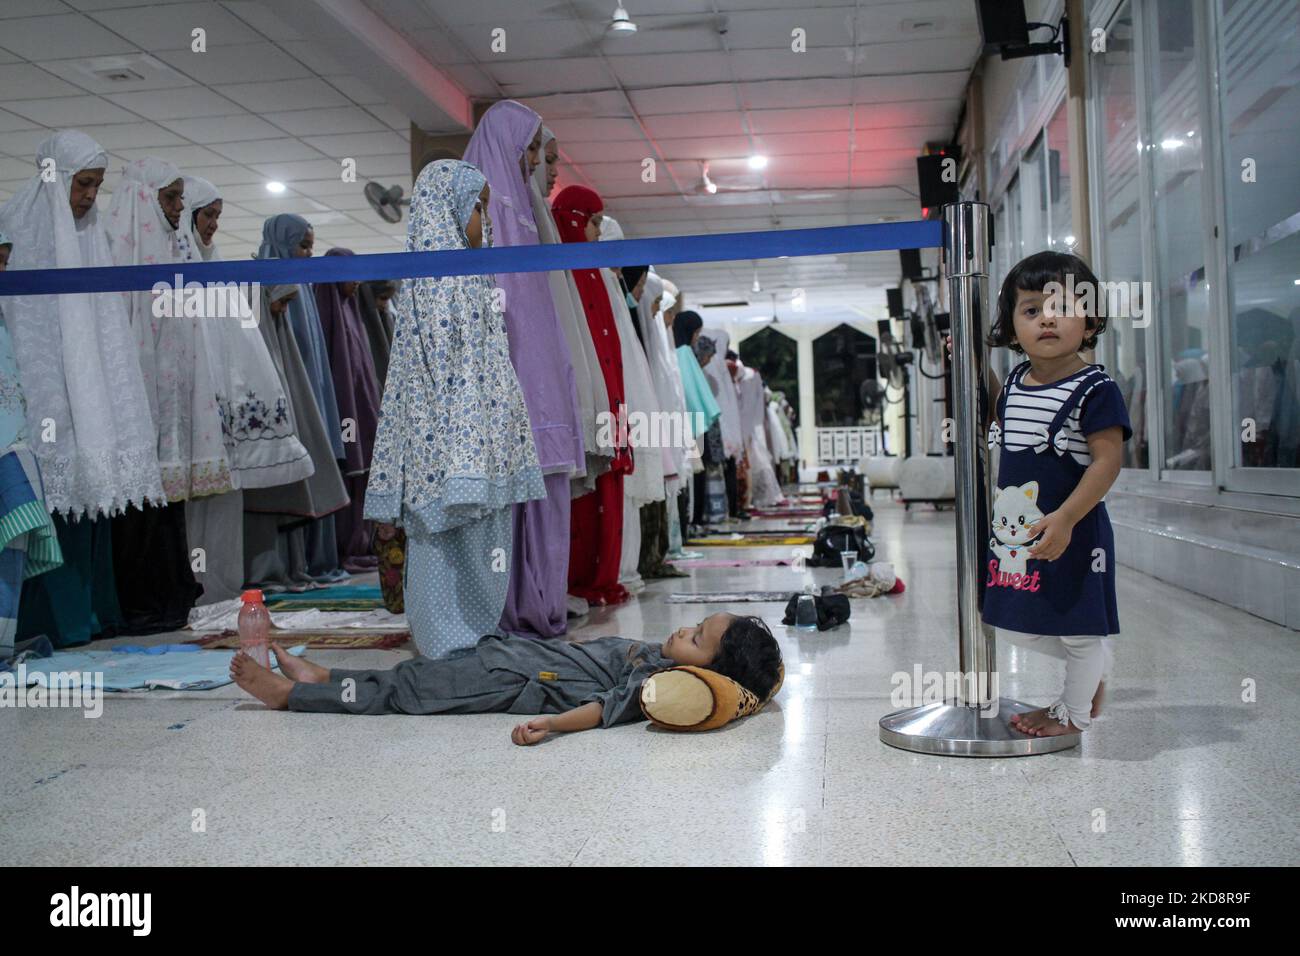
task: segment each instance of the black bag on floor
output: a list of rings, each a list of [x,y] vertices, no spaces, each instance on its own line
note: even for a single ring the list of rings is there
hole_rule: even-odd
[[[847,596],[832,592],[829,587],[825,587],[822,594],[813,596],[817,614],[818,630],[826,630],[848,621],[850,616],[850,603]],[[802,592],[793,594],[787,603],[782,623],[786,625],[793,625],[796,621],[796,608]]]
[[[875,553],[874,546],[862,527],[853,525],[829,523],[818,532],[814,545],[814,553],[807,561],[807,565],[819,567],[842,567],[841,551],[857,551],[858,559],[868,564],[873,560]]]

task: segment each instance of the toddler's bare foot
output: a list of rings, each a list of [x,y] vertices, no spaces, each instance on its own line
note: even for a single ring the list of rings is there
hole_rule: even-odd
[[[1076,727],[1072,722],[1062,723],[1049,713],[1047,708],[1043,708],[1020,715],[1013,715],[1010,722],[1014,728],[1030,736],[1053,736],[1068,733],[1076,733],[1081,732],[1081,728]]]
[[[1046,714],[1046,708],[1041,708],[1022,714],[1013,714],[1009,721],[1012,727],[1024,733],[1032,735],[1034,731],[1030,728],[1038,725]]]
[[[1105,693],[1105,682],[1099,682],[1097,690],[1092,701],[1090,716],[1095,719],[1101,714]]]
[[[263,667],[241,650],[233,656],[230,667],[230,675],[239,687],[265,704],[268,708],[276,710],[286,710],[289,696],[294,682]]]
[[[283,674],[292,681],[307,683],[323,683],[328,681],[329,673],[328,669],[309,661],[302,657],[296,657],[275,642],[271,642],[270,647]]]

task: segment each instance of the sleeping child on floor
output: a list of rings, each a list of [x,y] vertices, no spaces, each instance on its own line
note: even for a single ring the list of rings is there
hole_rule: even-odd
[[[641,684],[656,671],[679,665],[693,665],[723,673],[764,701],[778,682],[782,660],[777,642],[760,618],[718,613],[705,618],[699,625],[679,628],[661,645],[608,636],[582,642],[493,635],[481,638],[476,646],[440,659],[416,657],[387,670],[332,670],[291,655],[274,642],[271,646],[284,676],[261,666],[241,651],[232,658],[230,676],[240,687],[273,709],[321,713],[426,715],[484,713],[542,714],[514,727],[511,740],[518,745],[536,744],[553,732],[570,732],[644,719],[640,706]]]

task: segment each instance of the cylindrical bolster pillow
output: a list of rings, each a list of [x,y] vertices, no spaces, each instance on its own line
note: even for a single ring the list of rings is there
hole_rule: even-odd
[[[641,702],[643,713],[655,725],[665,729],[683,731],[704,731],[719,728],[736,719],[757,712],[779,691],[784,677],[783,666],[777,682],[767,700],[762,700],[730,678],[711,670],[687,665],[659,671],[646,680],[642,687]]]

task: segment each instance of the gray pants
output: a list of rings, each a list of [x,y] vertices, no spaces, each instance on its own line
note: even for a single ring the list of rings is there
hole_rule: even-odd
[[[328,683],[296,683],[289,696],[288,707],[293,711],[371,715],[386,714],[426,715],[510,712],[529,682],[521,676],[504,670],[489,670],[472,648],[468,653],[448,659],[416,658],[404,661],[389,670],[330,670]],[[536,713],[533,704],[519,712]]]

